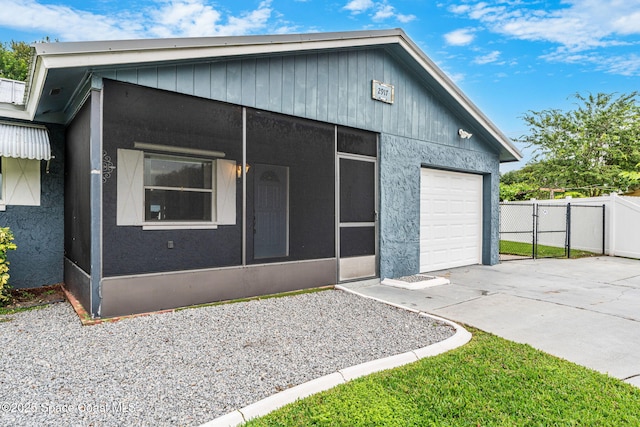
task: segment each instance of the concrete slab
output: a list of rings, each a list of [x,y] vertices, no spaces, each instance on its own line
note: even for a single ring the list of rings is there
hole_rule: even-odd
[[[409,290],[385,287],[372,283],[359,287],[358,292],[471,325],[511,340],[529,344],[544,351],[640,386],[640,314],[640,261],[613,257],[596,257],[571,260],[563,259],[521,260],[505,262],[494,266],[471,266],[428,273],[449,278],[451,285],[417,290]]]
[[[630,346],[640,350],[640,327],[630,331],[628,326],[629,321],[617,317],[551,303],[502,294],[495,294],[487,297],[437,310],[435,314],[467,324],[517,342],[530,344],[534,347],[549,353],[621,379],[631,376],[640,372],[637,353],[631,350]]]

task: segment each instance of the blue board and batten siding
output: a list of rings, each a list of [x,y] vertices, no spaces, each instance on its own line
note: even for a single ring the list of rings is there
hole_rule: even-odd
[[[498,261],[498,206],[499,158],[498,149],[478,137],[480,133],[467,122],[458,117],[429,89],[425,79],[408,69],[400,60],[383,49],[363,49],[334,52],[265,57],[191,64],[133,68],[99,72],[102,77],[149,87],[367,130],[380,133],[380,277],[394,277],[419,272],[420,167],[430,167],[482,174],[484,178],[484,206],[483,263],[494,264]],[[395,101],[393,105],[373,100],[370,95],[372,79],[395,85]],[[459,127],[477,135],[470,139],[460,139],[457,133]]]
[[[467,123],[460,123],[416,77],[382,49],[237,60],[199,64],[132,68],[100,73],[102,77],[159,89],[332,123],[431,142],[459,144],[457,133],[459,126],[469,127]],[[395,103],[390,105],[371,100],[371,79],[375,79],[395,85]],[[486,151],[470,139],[468,149]]]

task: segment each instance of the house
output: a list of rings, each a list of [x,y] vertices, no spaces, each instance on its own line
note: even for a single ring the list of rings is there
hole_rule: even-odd
[[[393,277],[472,264],[498,263],[499,217],[499,163],[521,159],[511,142],[400,29],[335,33],[36,44],[24,105],[1,104],[0,115],[21,135],[34,126],[48,136],[51,154],[28,160],[41,176],[39,206],[13,206],[9,200],[0,218],[13,228],[20,249],[11,255],[14,287],[63,281],[93,317],[108,317],[379,277]],[[43,269],[28,258],[35,252],[52,265]],[[11,138],[0,140],[4,164]]]

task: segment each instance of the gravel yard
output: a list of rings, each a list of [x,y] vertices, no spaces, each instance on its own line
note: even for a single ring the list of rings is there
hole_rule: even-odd
[[[419,348],[445,339],[454,334],[453,328],[428,318],[338,290],[184,310],[172,313],[138,317],[117,322],[83,327],[69,304],[57,303],[43,309],[9,315],[10,321],[0,323],[0,347],[2,351],[2,367],[0,371],[0,426],[44,426],[48,425],[103,426],[125,425],[134,426],[198,425],[285,389],[353,365]]]

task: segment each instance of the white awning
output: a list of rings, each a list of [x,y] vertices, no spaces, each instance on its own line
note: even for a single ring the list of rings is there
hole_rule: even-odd
[[[17,123],[0,122],[0,157],[7,157],[42,160],[49,160],[51,157],[51,152],[49,138],[47,129],[43,126],[31,125],[24,125]]]

